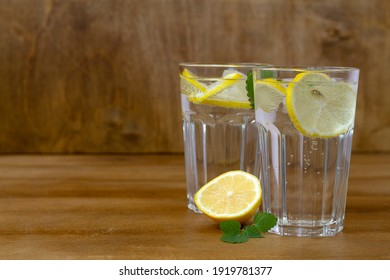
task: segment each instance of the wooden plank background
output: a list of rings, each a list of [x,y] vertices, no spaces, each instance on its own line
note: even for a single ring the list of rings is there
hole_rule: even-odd
[[[185,61],[232,62],[251,61],[281,64],[354,66],[361,69],[361,76],[353,151],[358,152],[390,152],[390,54],[390,1],[386,0],[295,0],[212,0],[77,0],[67,1],[45,0],[0,0],[0,153],[174,153],[183,151],[178,76],[178,63]]]

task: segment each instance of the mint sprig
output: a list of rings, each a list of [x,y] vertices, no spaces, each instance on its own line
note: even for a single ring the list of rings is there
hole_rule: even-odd
[[[241,226],[240,222],[231,220],[227,221],[225,221],[220,223],[220,227],[223,233],[223,234],[220,239],[225,242],[230,243],[242,243],[248,241],[249,239],[248,235],[242,230],[241,231]]]
[[[242,243],[246,242],[251,238],[263,238],[262,233],[266,232],[276,225],[277,221],[276,217],[270,213],[264,212],[260,212],[255,214],[252,225],[248,225],[242,228],[241,224],[237,221],[230,220],[226,221],[220,223],[220,227],[222,231],[221,241],[229,243]]]
[[[255,224],[247,226],[243,229],[243,233],[249,237],[250,238],[259,238],[263,237]]]
[[[250,71],[247,73],[246,86],[246,87],[248,99],[250,103],[252,109],[254,109],[254,88],[253,79],[253,75],[252,71]]]

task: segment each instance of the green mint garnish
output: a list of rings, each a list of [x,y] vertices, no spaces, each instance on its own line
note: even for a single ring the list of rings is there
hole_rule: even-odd
[[[245,234],[242,233],[238,234],[223,234],[220,239],[222,241],[228,243],[243,243],[248,241],[249,239],[249,237]]]
[[[263,70],[261,73],[261,79],[274,78],[275,78],[276,74],[275,71],[271,70]]]
[[[260,212],[254,215],[254,222],[252,225],[248,225],[242,228],[241,224],[237,221],[230,220],[226,221],[220,223],[220,227],[222,231],[221,241],[229,243],[240,243],[247,242],[251,238],[259,238],[263,237],[262,233],[266,232],[276,225],[277,219],[273,214]]]
[[[253,79],[253,75],[252,71],[250,71],[247,73],[246,86],[248,99],[250,103],[252,109],[254,109],[254,88]]]
[[[272,228],[276,225],[277,219],[273,214],[266,212],[258,212],[254,217],[254,224],[259,231],[262,232],[266,232]]]
[[[259,238],[263,237],[255,224],[247,226],[243,229],[243,231],[249,238]]]
[[[241,243],[245,242],[249,240],[249,237],[241,231],[241,225],[238,221],[228,220],[230,221],[225,221],[220,223],[220,227],[223,233],[223,234],[220,239],[225,242],[230,243]]]
[[[220,223],[220,227],[224,234],[240,234],[241,230],[241,226],[240,222],[232,220],[228,220],[230,221],[225,221]]]

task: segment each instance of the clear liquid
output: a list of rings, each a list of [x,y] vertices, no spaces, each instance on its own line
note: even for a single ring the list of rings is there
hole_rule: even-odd
[[[278,112],[268,113],[258,110],[255,114],[264,114],[257,119],[268,120],[258,124],[261,152],[261,181],[263,189],[263,210],[272,213],[278,217],[278,224],[271,231],[283,235],[306,236],[329,236],[334,235],[343,229],[351,150],[352,144],[353,126],[345,133],[333,138],[312,138],[304,136],[295,129],[286,111],[280,108]]]
[[[195,205],[193,199],[194,195],[198,189],[208,182],[222,173],[233,170],[243,170],[249,172],[258,176],[260,168],[258,165],[258,133],[253,110],[245,109],[234,109],[230,108],[206,105],[194,104],[188,101],[186,95],[182,94],[182,108],[183,126],[185,149],[186,175],[188,208],[196,212],[200,212]]]

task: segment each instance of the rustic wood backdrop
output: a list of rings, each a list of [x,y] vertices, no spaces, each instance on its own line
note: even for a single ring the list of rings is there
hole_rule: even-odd
[[[54,0],[0,0],[0,153],[134,153],[183,152],[179,91],[178,63],[185,61],[232,62],[244,61],[265,62],[275,64],[324,65],[353,66],[361,69],[357,116],[353,148],[354,152],[390,152],[390,1],[386,0],[295,0],[89,0],[58,1]]]

